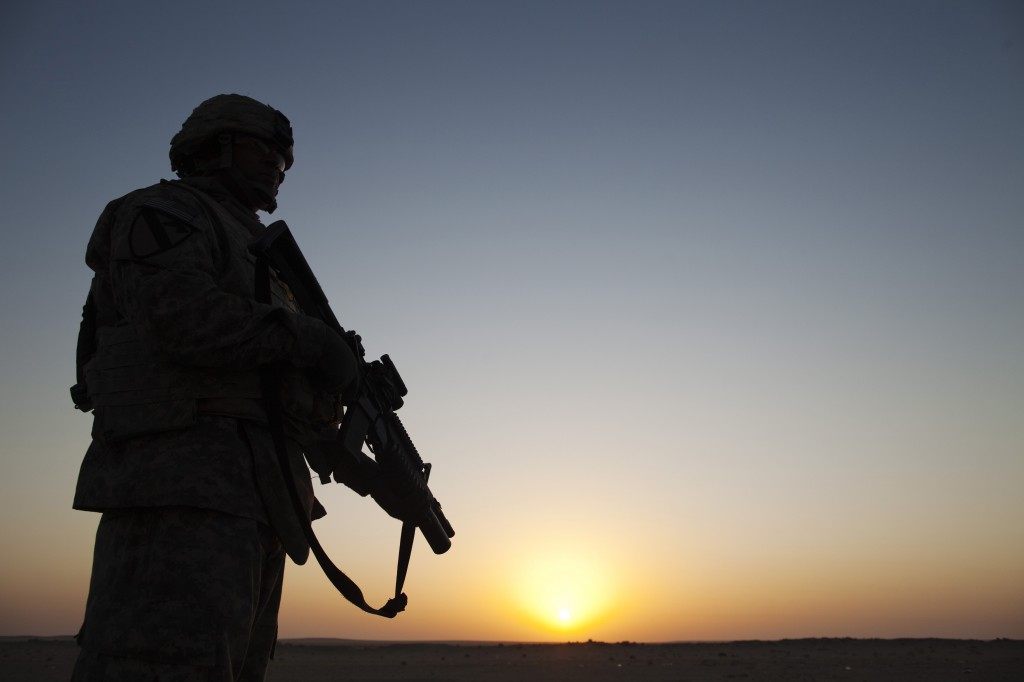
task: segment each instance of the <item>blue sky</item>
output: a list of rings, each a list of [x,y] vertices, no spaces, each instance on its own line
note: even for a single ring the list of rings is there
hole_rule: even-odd
[[[167,142],[196,103],[220,91],[246,93],[285,111],[296,130],[296,157],[273,217],[289,221],[344,325],[360,331],[371,354],[391,353],[411,389],[403,417],[434,470],[433,483],[460,534],[451,555],[414,557],[410,613],[386,626],[349,613],[311,567],[291,570],[281,631],[294,636],[533,639],[559,635],[516,594],[548,591],[514,587],[564,553],[560,571],[595,576],[592,617],[571,634],[637,640],[802,636],[1024,636],[1024,501],[1024,356],[1024,192],[1024,16],[1016,2],[542,2],[132,3],[12,2],[0,10],[4,232],[0,379],[0,538],[27,551],[3,557],[0,634],[73,632],[84,600],[94,516],[69,510],[74,481],[90,424],[68,401],[79,312],[90,279],[82,257],[91,226],[108,200],[169,175]],[[393,529],[379,513],[331,489],[324,527],[372,586],[392,560]],[[443,600],[478,602],[502,593],[490,612],[464,606],[449,617]],[[638,584],[663,595],[648,611],[624,606],[641,601]],[[63,586],[49,595],[39,574]]]

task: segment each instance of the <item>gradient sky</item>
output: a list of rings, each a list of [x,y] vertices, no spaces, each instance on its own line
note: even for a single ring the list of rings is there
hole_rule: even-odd
[[[289,221],[344,326],[360,331],[370,354],[390,353],[411,389],[402,418],[433,469],[432,485],[458,532],[451,553],[436,558],[419,542],[407,581],[410,609],[393,622],[364,615],[335,594],[315,564],[288,568],[280,631],[286,637],[556,641],[587,639],[650,641],[820,636],[1024,638],[1024,13],[1016,2],[138,2],[10,1],[0,9],[0,58],[3,239],[0,296],[0,635],[74,633],[84,608],[96,515],[69,508],[91,421],[69,403],[78,322],[90,275],[82,259],[90,231],[107,200],[169,176],[167,142],[196,104],[221,91],[248,94],[285,111],[296,131],[296,157],[274,217]],[[378,604],[391,591],[399,527],[369,502],[336,485],[318,491],[330,514],[316,526],[335,558]]]

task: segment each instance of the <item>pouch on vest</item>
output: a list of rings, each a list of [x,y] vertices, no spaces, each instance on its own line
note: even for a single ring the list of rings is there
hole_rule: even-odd
[[[109,441],[189,427],[196,423],[197,414],[195,378],[189,373],[160,362],[144,346],[131,326],[121,325],[97,329],[97,352],[85,369],[86,382],[94,405],[93,437]]]

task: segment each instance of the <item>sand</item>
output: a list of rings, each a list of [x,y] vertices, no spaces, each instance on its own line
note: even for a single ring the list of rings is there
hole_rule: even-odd
[[[784,680],[788,682],[840,680],[847,682],[937,682],[970,680],[976,682],[1021,682],[1024,678],[1024,640],[987,641],[922,639],[876,640],[848,639],[806,639],[776,641],[658,644],[593,642],[558,644],[407,643],[328,641],[281,641],[267,680],[271,682],[412,681],[542,682],[572,680],[591,682],[676,682]],[[9,682],[67,682],[78,649],[70,638],[0,638],[0,678]]]

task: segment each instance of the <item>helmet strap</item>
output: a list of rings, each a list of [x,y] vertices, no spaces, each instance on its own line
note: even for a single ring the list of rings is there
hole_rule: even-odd
[[[220,147],[220,163],[219,168],[224,169],[232,167],[233,163],[233,136],[229,133],[222,133],[217,137]]]

